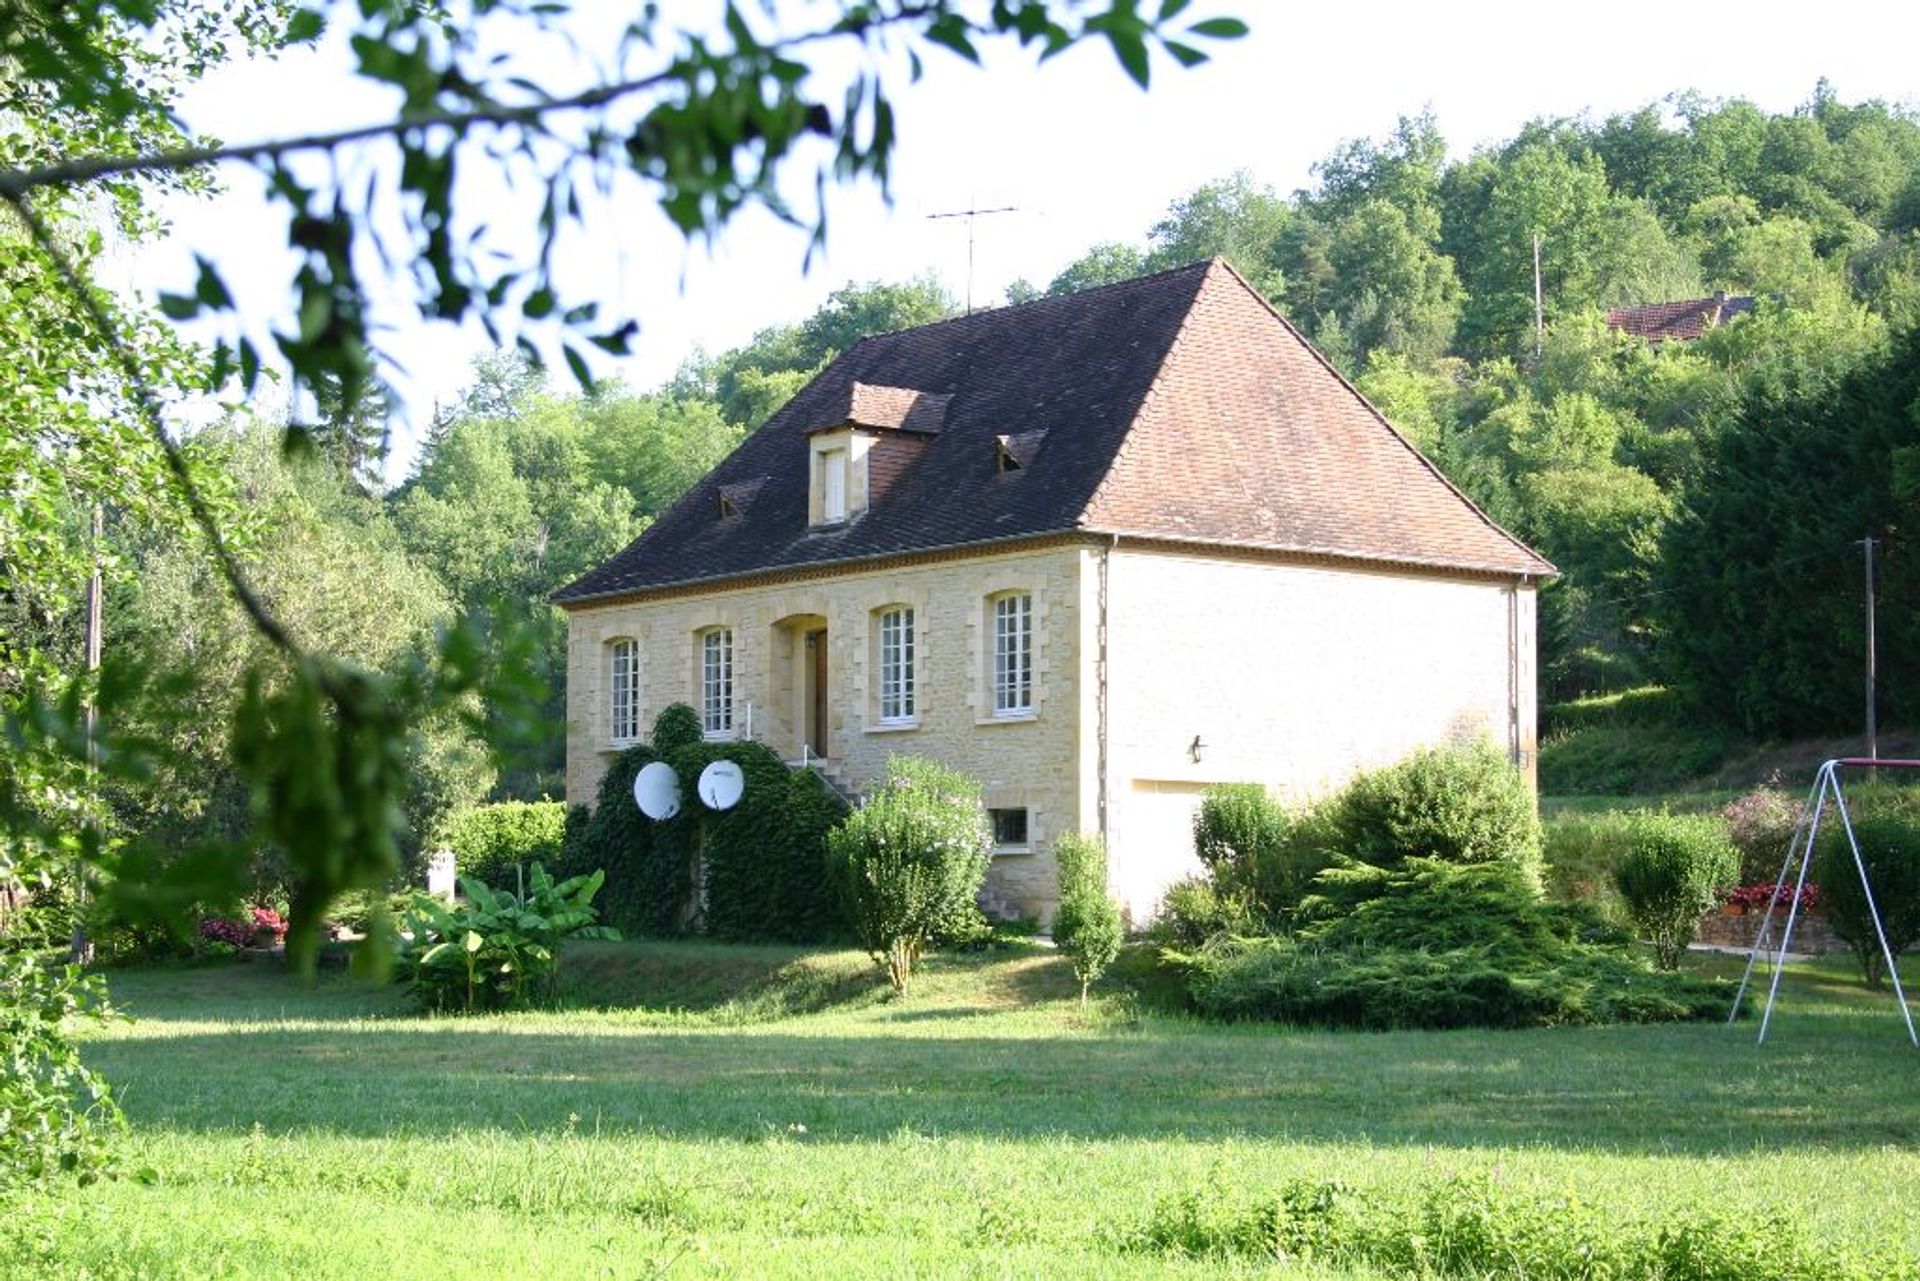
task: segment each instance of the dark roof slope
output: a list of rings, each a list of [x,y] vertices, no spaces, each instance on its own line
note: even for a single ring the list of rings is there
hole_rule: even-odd
[[[1656,342],[1672,339],[1683,340],[1697,339],[1707,330],[1735,316],[1753,311],[1757,302],[1753,296],[1731,296],[1717,292],[1712,298],[1668,302],[1635,307],[1618,308],[1607,311],[1606,322],[1611,328],[1632,336]]]
[[[1217,259],[1117,284],[865,339],[838,358],[627,548],[555,595],[562,604],[675,584],[1058,532],[1089,529],[1516,574],[1551,574],[1552,567],[1488,520],[1419,456],[1235,274]],[[862,518],[836,530],[808,529],[809,430],[847,420],[856,385],[915,390],[945,399],[939,432]],[[743,517],[719,520],[719,489],[765,478]],[[1000,469],[1000,437],[1044,431],[1015,470]]]

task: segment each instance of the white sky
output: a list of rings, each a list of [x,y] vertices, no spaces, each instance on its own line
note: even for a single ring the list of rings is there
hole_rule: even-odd
[[[1627,111],[1679,90],[1749,98],[1770,111],[1802,104],[1823,75],[1846,102],[1876,97],[1915,106],[1920,7],[1901,0],[1831,0],[1823,5],[1614,2],[1604,5],[1403,2],[1318,5],[1212,0],[1192,13],[1236,13],[1254,26],[1247,40],[1217,46],[1214,62],[1189,72],[1156,62],[1153,90],[1141,94],[1101,48],[1080,49],[1039,70],[1011,50],[979,71],[935,51],[922,83],[894,85],[900,125],[890,208],[868,187],[831,192],[828,250],[803,272],[805,236],[764,216],[743,217],[711,246],[686,246],[653,206],[640,201],[602,212],[566,261],[571,281],[641,322],[634,357],[598,368],[642,388],[666,379],[696,346],[718,352],[746,341],[758,329],[802,319],[843,283],[935,273],[957,297],[967,292],[967,224],[926,215],[973,206],[1019,205],[1020,212],[978,219],[972,297],[993,303],[1017,277],[1043,285],[1091,244],[1114,239],[1138,244],[1172,199],[1241,167],[1285,193],[1311,183],[1310,166],[1347,137],[1385,135],[1398,116],[1432,108],[1455,156],[1505,138],[1532,117]],[[354,88],[337,48],[222,69],[188,94],[181,113],[195,129],[236,142],[377,118],[379,99]],[[125,266],[134,288],[186,290],[194,251],[216,260],[246,308],[277,316],[286,299],[285,225],[264,207],[252,170],[235,170],[221,199],[169,205],[174,234]],[[382,346],[406,371],[393,474],[404,475],[431,406],[465,384],[469,360],[488,346],[480,332],[404,322]]]

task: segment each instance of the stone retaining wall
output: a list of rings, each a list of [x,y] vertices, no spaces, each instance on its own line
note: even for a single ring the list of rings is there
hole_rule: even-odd
[[[1723,948],[1751,949],[1764,918],[1762,913],[1750,912],[1740,915],[1722,915],[1716,912],[1705,917],[1696,936],[1696,943]],[[1846,945],[1834,934],[1824,912],[1801,913],[1794,921],[1791,949],[1794,953],[1819,954],[1846,950]],[[1776,911],[1776,919],[1769,941],[1770,946],[1778,947],[1780,931],[1785,928],[1785,914]]]

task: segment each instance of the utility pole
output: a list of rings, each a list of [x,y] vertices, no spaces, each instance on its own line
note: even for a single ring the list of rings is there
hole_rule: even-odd
[[[1867,752],[1869,759],[1877,759],[1876,671],[1875,580],[1874,546],[1876,541],[1871,535],[1863,538],[1865,574],[1865,624],[1866,636],[1865,691]]]
[[[1541,358],[1543,347],[1544,315],[1543,310],[1543,290],[1541,265],[1542,235],[1536,231],[1532,239],[1534,301],[1535,325],[1534,358],[1536,362]]]
[[[103,508],[97,501],[92,508],[92,528],[89,549],[91,569],[86,598],[85,660],[90,678],[97,672],[101,661],[102,631],[102,579],[100,569],[100,545],[103,539]],[[75,917],[70,940],[69,959],[73,964],[90,965],[94,958],[94,947],[85,925],[86,881],[87,868],[76,859],[75,872]],[[95,788],[98,759],[96,740],[97,718],[96,695],[90,691],[84,712],[87,770],[90,791]]]
[[[965,217],[967,228],[966,314],[972,315],[972,291],[974,268],[975,222],[978,216],[1018,212],[1020,207],[1012,206],[989,208],[970,207],[965,210],[949,211],[928,215],[928,220],[939,220]]]

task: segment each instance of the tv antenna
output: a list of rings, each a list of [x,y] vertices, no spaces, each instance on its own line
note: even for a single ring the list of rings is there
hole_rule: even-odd
[[[977,219],[982,216],[1017,212],[1021,211],[1019,206],[1005,206],[986,208],[978,207],[976,199],[967,209],[941,212],[927,215],[927,220],[966,219],[967,239],[966,315],[972,312],[972,290],[974,270],[975,224]]]

